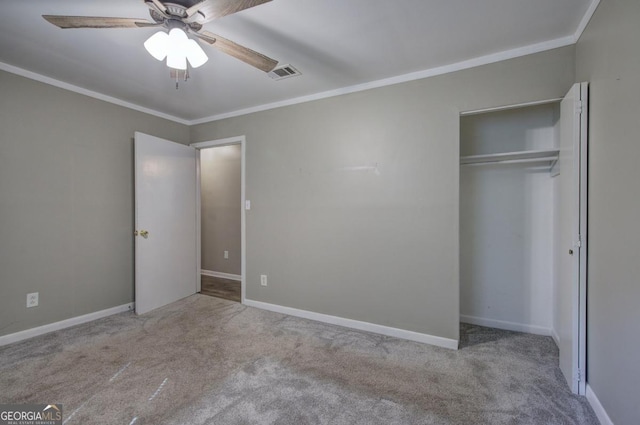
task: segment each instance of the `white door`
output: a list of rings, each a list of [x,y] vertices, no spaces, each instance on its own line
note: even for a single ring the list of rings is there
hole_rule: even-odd
[[[198,274],[197,269],[196,206],[196,152],[194,148],[137,132],[134,139],[135,175],[135,228],[137,234],[135,238],[135,306],[137,314],[141,314],[196,293]]]
[[[587,166],[587,82],[574,85],[561,103],[560,119],[559,192],[559,227],[556,257],[559,268],[556,296],[557,332],[559,340],[560,368],[573,392],[585,395],[586,383],[585,377],[586,333],[586,220],[587,206],[586,202]]]

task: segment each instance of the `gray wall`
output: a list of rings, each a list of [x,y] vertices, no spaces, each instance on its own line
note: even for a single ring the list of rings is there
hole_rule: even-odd
[[[187,143],[189,138],[188,127],[0,71],[0,207],[0,335],[6,334],[128,303],[133,301],[133,149],[132,138],[135,130]],[[26,294],[30,292],[40,292],[40,306],[26,309]]]
[[[458,258],[459,111],[561,97],[574,81],[574,47],[568,47],[441,76],[252,114],[191,127],[191,142],[241,135],[247,136],[247,197],[253,204],[247,215],[247,298],[454,339],[458,338],[459,304]],[[259,274],[268,274],[269,285],[263,288],[259,283]]]
[[[205,270],[228,273],[237,275],[241,275],[241,145],[230,145],[205,149],[201,150],[201,247],[202,251],[201,267]],[[229,259],[224,259],[224,250],[229,252]]]
[[[577,46],[577,81],[590,81],[589,170],[589,252],[588,275],[588,368],[587,381],[616,425],[638,424],[640,416],[638,385],[640,381],[640,237],[640,89],[640,2],[636,0],[603,0]]]

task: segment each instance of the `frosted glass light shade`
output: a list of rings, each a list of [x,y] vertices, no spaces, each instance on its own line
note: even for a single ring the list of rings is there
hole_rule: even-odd
[[[190,64],[193,68],[197,68],[201,66],[208,61],[208,58],[204,51],[196,41],[190,38],[185,45],[186,52],[186,56]]]
[[[184,31],[178,28],[170,29],[169,34],[161,31],[150,37],[144,44],[145,48],[152,56],[158,60],[162,60],[166,57],[168,67],[180,70],[187,70],[187,58],[191,67],[196,68],[207,62],[208,58],[205,53],[196,41],[189,39]]]
[[[167,48],[169,36],[166,32],[161,31],[156,33],[146,40],[144,44],[145,49],[156,59],[160,61],[164,60],[167,55]]]
[[[167,56],[167,66],[171,68],[182,70],[186,70],[187,66],[185,46],[188,39],[184,31],[176,28],[170,30],[167,46],[168,51]]]

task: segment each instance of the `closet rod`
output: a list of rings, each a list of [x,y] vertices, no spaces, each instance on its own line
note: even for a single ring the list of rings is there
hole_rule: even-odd
[[[527,151],[509,152],[493,154],[476,155],[460,157],[460,164],[463,165],[487,164],[494,163],[513,163],[536,162],[542,162],[549,161],[554,162],[558,160],[559,150],[536,150],[534,151]]]
[[[545,158],[519,159],[520,160],[499,160],[491,161],[476,163],[461,163],[461,165],[466,166],[478,166],[482,165],[503,164],[508,164],[531,163],[548,163],[552,164],[555,161],[557,161],[557,157],[547,157]]]

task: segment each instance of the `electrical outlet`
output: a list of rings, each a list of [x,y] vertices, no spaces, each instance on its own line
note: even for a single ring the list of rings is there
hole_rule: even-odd
[[[262,275],[261,274],[260,279],[261,286],[267,286],[267,275]]]
[[[38,306],[39,302],[39,293],[37,292],[35,293],[31,293],[27,294],[27,299],[26,306],[27,308],[34,307]]]
[[[229,251],[225,250],[224,253],[224,259],[228,259],[229,257]]]

